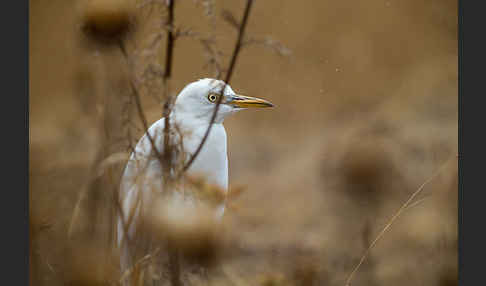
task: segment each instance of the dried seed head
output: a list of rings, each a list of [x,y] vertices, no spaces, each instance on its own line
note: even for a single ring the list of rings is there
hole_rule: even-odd
[[[84,30],[90,39],[107,44],[108,43],[114,43],[125,36],[131,29],[135,12],[133,3],[127,0],[88,0],[83,3],[81,10],[81,18],[83,30]]]
[[[155,201],[151,212],[149,216],[149,225],[154,232],[155,236],[169,240],[173,246],[177,247],[180,253],[190,260],[195,260],[201,263],[209,263],[213,262],[222,246],[222,242],[218,233],[219,224],[216,218],[214,208],[202,203],[200,203],[175,195],[167,198],[161,198]]]
[[[347,148],[339,165],[342,178],[346,183],[348,187],[346,189],[350,195],[358,200],[374,200],[380,197],[389,190],[386,184],[389,178],[396,176],[395,171],[396,171],[390,156],[388,145],[381,141],[376,139],[368,139],[364,138],[359,142],[356,141]]]

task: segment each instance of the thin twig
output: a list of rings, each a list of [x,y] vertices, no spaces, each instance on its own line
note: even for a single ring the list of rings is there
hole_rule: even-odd
[[[164,137],[164,141],[163,162],[162,166],[163,168],[163,172],[164,182],[166,186],[170,184],[170,169],[172,165],[171,159],[171,155],[170,124],[169,116],[170,114],[170,110],[171,98],[169,93],[168,82],[171,76],[173,57],[174,39],[174,28],[173,24],[174,18],[174,0],[168,0],[167,3],[168,13],[168,17],[166,23],[168,29],[167,36],[167,41],[165,63],[164,71],[163,76],[164,91],[165,102],[163,108],[163,114],[165,126],[163,131]]]
[[[206,54],[207,59],[205,65],[202,67],[211,69],[211,67],[213,68],[215,73],[214,77],[219,79],[223,71],[219,58],[222,54],[222,52],[213,47],[214,39],[210,37],[211,38],[200,38],[199,41],[203,48]]]
[[[162,157],[157,148],[156,147],[155,142],[149,132],[149,129],[147,121],[141,105],[140,96],[137,89],[132,81],[130,81],[130,85],[134,96],[137,109],[140,118],[144,127],[146,136],[147,136],[151,144],[152,149],[156,156],[162,164]]]
[[[151,144],[152,149],[156,155],[162,165],[162,157],[157,148],[156,147],[155,142],[149,132],[149,129],[148,122],[142,108],[140,97],[138,90],[135,85],[132,79],[130,77],[130,82],[129,80],[131,90],[135,100],[135,103],[139,117],[142,122],[145,132],[145,133],[149,140]],[[119,44],[120,49],[126,60],[128,65],[130,66],[130,60],[124,44],[120,39]]]
[[[172,99],[169,88],[169,80],[171,76],[172,70],[173,56],[174,42],[176,38],[174,34],[174,0],[168,0],[167,4],[168,6],[168,16],[166,24],[168,29],[167,36],[167,41],[165,63],[165,68],[163,76],[163,82],[165,94],[164,93],[165,102],[163,108],[163,115],[165,124],[163,132],[164,136],[164,145],[163,160],[164,164],[162,164],[163,170],[163,180],[165,189],[168,189],[172,184],[171,172],[172,162],[172,158],[171,154],[172,146],[170,138],[170,120],[169,116],[171,111],[171,105]],[[168,242],[169,250],[169,266],[170,278],[172,286],[176,286],[183,285],[180,276],[180,268],[178,248],[172,246],[170,240]]]
[[[172,163],[171,153],[170,126],[169,116],[170,112],[171,98],[169,93],[168,82],[171,76],[173,57],[174,40],[175,41],[173,25],[174,13],[174,1],[169,1],[167,2],[169,12],[166,24],[167,30],[167,48],[165,62],[165,66],[162,78],[164,85],[164,95],[165,101],[163,110],[163,114],[165,126],[163,131],[164,135],[164,149],[162,155],[156,147],[155,142],[150,133],[148,123],[141,104],[140,95],[136,86],[132,79],[130,77],[130,85],[139,117],[142,122],[146,135],[150,142],[151,147],[163,169],[164,187],[166,187],[171,184],[170,171]],[[171,258],[171,270],[170,272],[172,285],[176,286],[181,285],[180,277],[179,264],[177,257],[177,250],[173,251],[169,249]],[[121,51],[127,62],[130,68],[131,61],[123,42],[120,39],[119,46]],[[124,231],[126,234],[126,223],[123,221]],[[123,212],[120,216],[124,217]]]
[[[236,61],[238,55],[240,50],[245,28],[248,20],[250,10],[253,0],[247,0],[245,9],[243,19],[239,28],[238,36],[234,51],[233,52],[229,68],[224,82],[224,86],[222,91],[222,95],[223,95],[227,85],[229,84],[233,71]],[[187,171],[196,158],[200,152],[206,141],[214,123],[217,115],[218,110],[223,98],[223,96],[219,96],[216,104],[208,127],[198,147],[187,163],[184,167],[181,173]]]
[[[168,0],[168,13],[169,11],[167,22],[168,31],[167,36],[167,48],[165,61],[165,65],[164,80],[166,80],[171,77],[173,55],[174,41],[173,27],[174,15],[174,0]]]
[[[408,199],[388,222],[378,235],[373,241],[370,245],[365,251],[360,260],[348,277],[345,284],[347,286],[351,285],[351,281],[358,270],[368,256],[370,252],[381,238],[392,225],[395,221],[402,213],[405,210],[409,208],[411,203],[417,195],[421,193],[425,186],[437,176],[443,169],[447,164],[449,160],[447,160],[436,172],[420,185],[420,186]]]
[[[122,274],[120,279],[120,283],[124,281],[134,270],[136,267],[141,266],[146,262],[155,256],[160,250],[160,248],[156,248],[153,253],[150,253],[139,259],[133,266],[126,270]]]
[[[419,199],[413,203],[409,204],[406,208],[405,210],[408,210],[420,204],[426,200],[428,198],[427,197]]]
[[[132,94],[135,100],[135,103],[139,117],[144,127],[145,133],[150,142],[152,149],[156,157],[159,161],[162,165],[162,157],[157,148],[156,147],[155,142],[150,133],[149,134],[149,129],[146,117],[143,111],[141,104],[140,96],[138,91],[132,79],[130,79],[130,86],[132,90]],[[131,223],[132,218],[134,215],[134,211],[130,211],[128,222],[124,220],[124,214],[118,198],[116,201],[118,211],[119,211],[122,222],[124,234],[124,238],[129,244],[129,238],[127,234],[128,227]],[[129,65],[129,60],[128,55],[124,47],[123,42],[120,41],[119,45]],[[137,199],[137,206],[139,201]],[[137,208],[135,205],[135,212]]]

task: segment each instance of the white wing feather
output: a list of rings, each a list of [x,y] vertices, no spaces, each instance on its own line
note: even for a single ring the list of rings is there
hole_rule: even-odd
[[[127,239],[132,239],[135,233],[137,221],[140,214],[141,204],[150,201],[150,196],[152,193],[152,186],[162,186],[162,168],[152,149],[152,144],[146,133],[137,144],[128,161],[123,174],[120,185],[119,199],[122,211],[118,216],[117,235],[117,243],[120,250],[121,260],[121,267],[122,273],[127,270],[131,263],[131,258],[129,246]],[[163,133],[166,121],[162,118],[153,124],[148,131],[159,153],[162,153],[164,146]]]

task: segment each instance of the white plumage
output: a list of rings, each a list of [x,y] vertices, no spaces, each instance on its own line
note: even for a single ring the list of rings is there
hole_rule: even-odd
[[[186,86],[179,94],[169,117],[171,136],[174,144],[182,147],[182,151],[189,155],[184,159],[186,160],[196,151],[209,125],[218,98],[224,89],[224,94],[215,120],[206,142],[187,172],[188,175],[203,176],[209,183],[219,186],[226,194],[228,187],[228,166],[226,133],[223,123],[225,117],[237,111],[251,107],[269,107],[273,105],[265,100],[236,94],[229,85],[225,85],[223,81],[211,79],[202,79]],[[137,144],[127,164],[122,177],[120,187],[120,201],[124,217],[119,217],[117,230],[118,246],[121,252],[121,266],[123,271],[130,267],[129,246],[124,238],[125,233],[131,239],[135,232],[141,211],[145,205],[153,200],[154,190],[163,191],[162,168],[158,159],[154,154],[149,138],[144,134]],[[148,131],[159,153],[163,154],[165,118],[162,118],[153,124]],[[224,201],[214,209],[214,218],[219,219],[224,215]],[[180,200],[186,200],[183,198],[176,198]],[[177,125],[178,131],[174,132]]]

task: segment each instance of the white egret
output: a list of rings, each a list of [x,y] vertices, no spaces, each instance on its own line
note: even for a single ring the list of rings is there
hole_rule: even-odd
[[[169,117],[171,137],[174,142],[183,148],[183,152],[191,156],[197,149],[211,121],[215,106],[220,96],[222,96],[221,103],[210,133],[200,152],[188,169],[187,174],[202,175],[210,183],[220,187],[226,196],[228,185],[227,137],[223,122],[228,115],[247,108],[273,107],[271,103],[265,100],[253,97],[238,95],[227,85],[223,81],[212,79],[201,79],[186,86],[177,97]],[[125,168],[120,187],[120,199],[123,217],[119,216],[117,232],[118,243],[121,253],[121,263],[122,271],[130,267],[129,246],[124,238],[125,233],[129,240],[134,235],[143,204],[137,204],[141,200],[145,202],[152,202],[154,194],[153,188],[161,188],[163,184],[163,174],[160,160],[153,153],[151,138],[160,155],[164,150],[164,135],[165,119],[163,118],[154,123],[148,130],[150,138],[145,134],[138,142]],[[224,200],[214,210],[214,216],[218,219],[222,218],[225,207]],[[178,132],[174,132],[176,127]]]

